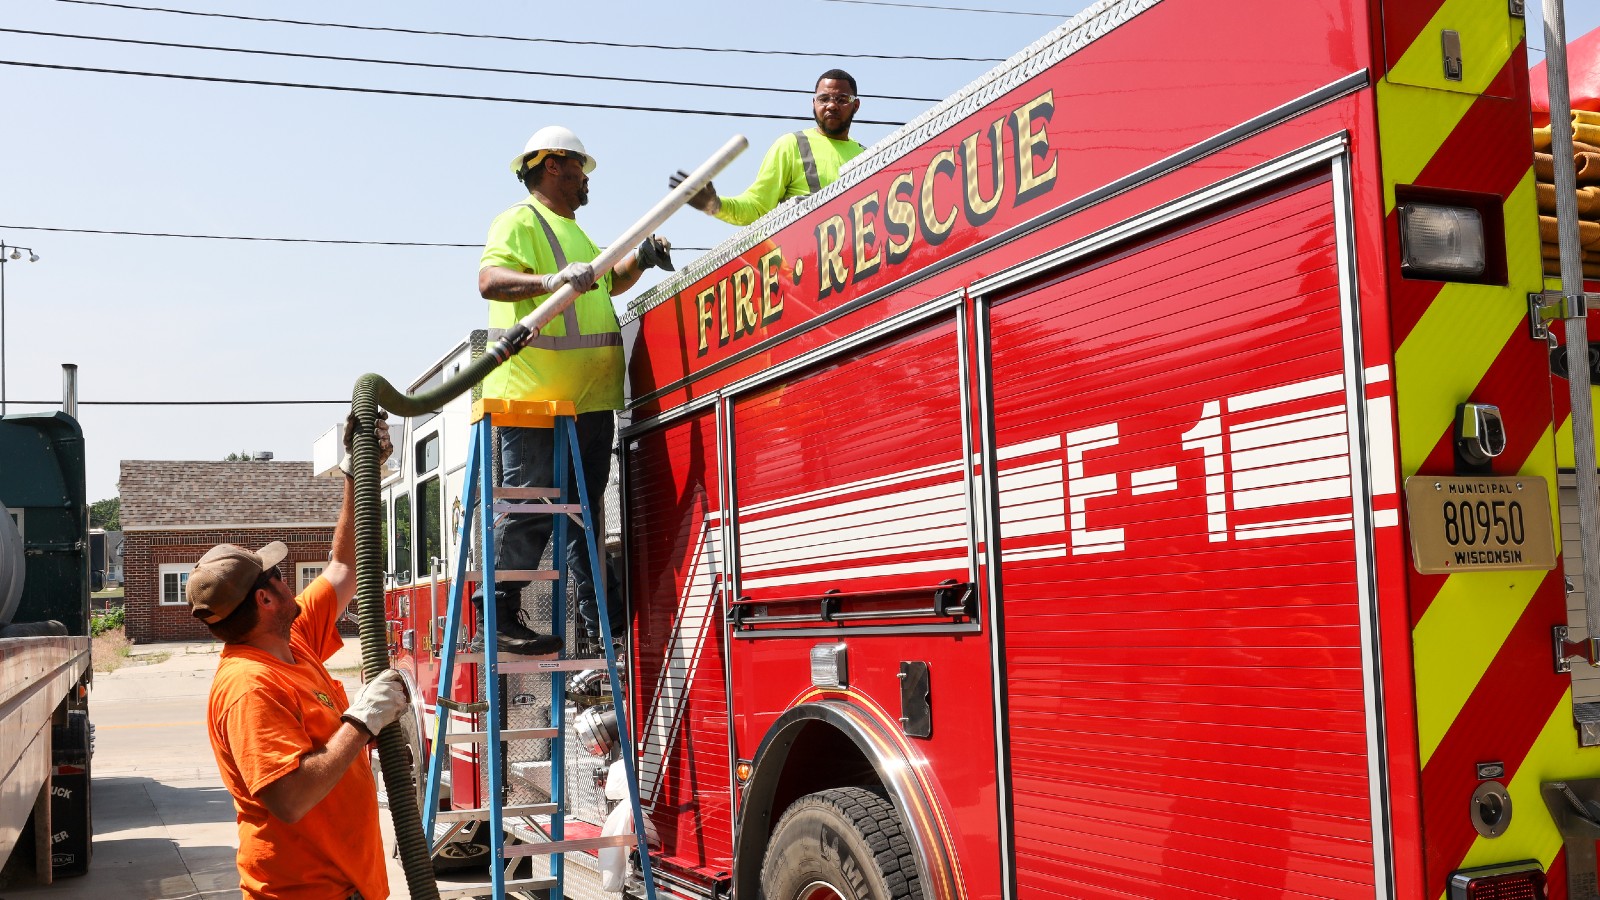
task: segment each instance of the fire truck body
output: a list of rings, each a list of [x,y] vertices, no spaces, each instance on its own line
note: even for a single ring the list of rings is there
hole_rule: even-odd
[[[1451,2],[1109,0],[1093,7],[863,155],[833,186],[776,211],[636,302],[625,324],[631,396],[622,431],[625,552],[644,801],[661,840],[658,868],[712,892],[755,896],[791,859],[784,813],[870,789],[855,824],[887,834],[922,896],[1445,897],[1452,872],[1534,859],[1565,897],[1567,860],[1540,783],[1600,776],[1596,751],[1579,749],[1570,677],[1554,670],[1550,628],[1568,622],[1561,574],[1535,560],[1557,486],[1555,441],[1567,404],[1552,400],[1546,344],[1529,336],[1527,294],[1541,290],[1522,21],[1502,2]],[[1464,275],[1431,271],[1402,232],[1401,208],[1445,207],[1482,222],[1484,266]],[[1414,560],[1420,510],[1476,532],[1480,504],[1488,527],[1523,535],[1490,552],[1466,539],[1456,572],[1423,574]],[[1461,404],[1501,410],[1503,453],[1464,462],[1454,432]],[[1403,499],[1413,490],[1462,491],[1461,503]]]

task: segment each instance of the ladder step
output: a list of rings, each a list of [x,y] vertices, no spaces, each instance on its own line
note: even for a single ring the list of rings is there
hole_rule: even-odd
[[[552,487],[495,487],[492,492],[495,498],[518,500],[559,499],[561,495],[561,489]]]
[[[559,853],[580,852],[611,847],[631,847],[637,844],[637,837],[632,833],[588,838],[521,844],[505,848],[502,855],[506,858],[512,858],[534,856],[546,856]]]
[[[538,657],[514,656],[503,652],[498,654],[498,674],[517,674],[582,671],[608,668],[605,658],[560,659],[547,659]],[[455,660],[460,663],[482,663],[485,657],[482,652],[461,652],[456,654]]]
[[[489,897],[493,892],[492,883],[485,882],[463,885],[438,884],[438,895],[441,900],[466,900],[470,898]],[[504,881],[504,888],[507,893],[516,892],[531,892],[554,889],[557,885],[556,879],[546,877],[541,879],[518,879]]]
[[[528,728],[526,729],[501,729],[500,736],[501,741],[554,739],[560,733],[556,728]],[[445,738],[446,744],[461,744],[482,743],[488,739],[488,733],[484,731],[449,733]]]
[[[555,570],[496,569],[496,584],[504,583],[538,581],[558,581],[559,573]],[[483,579],[483,572],[479,570],[470,570],[465,572],[466,580],[481,583]]]
[[[564,514],[581,515],[583,510],[581,504],[533,503],[497,503],[493,504],[493,512],[498,515],[506,513],[531,515],[540,514]]]
[[[605,660],[557,660],[554,653],[547,653],[541,657],[525,657],[502,652],[496,654],[499,658],[499,665],[494,667],[502,674],[547,673],[557,671],[568,673],[585,669],[605,669]],[[483,663],[483,651],[475,653],[456,653],[457,663]],[[585,666],[555,666],[554,663],[591,663]]]
[[[503,818],[516,818],[555,814],[559,808],[555,803],[545,803],[502,807],[501,812]],[[435,817],[436,822],[478,821],[487,822],[491,813],[486,807],[477,809],[455,809],[436,812]]]

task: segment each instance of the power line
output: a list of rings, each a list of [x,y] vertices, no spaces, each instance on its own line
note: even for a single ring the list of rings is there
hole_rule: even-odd
[[[107,401],[77,400],[79,406],[254,406],[283,405],[349,405],[351,400],[346,398],[339,400],[215,400],[135,401]],[[47,401],[7,399],[8,404],[39,406],[60,406],[60,399]]]
[[[83,234],[212,240],[322,244],[339,245],[440,248],[461,248],[482,249],[483,243],[460,243],[342,239],[322,239],[159,232],[13,225],[0,224],[1,229]],[[712,248],[674,245],[671,249],[678,250],[705,252]]]
[[[388,26],[375,26],[250,16],[115,3],[104,0],[55,0],[58,2],[129,10],[269,23],[432,36],[440,36],[578,46],[760,55],[772,55],[817,58],[849,58],[954,62],[1001,62],[1000,58],[947,57],[899,54],[886,54],[802,51],[680,45],[666,45],[516,36],[412,29]]]
[[[67,71],[229,84],[278,87],[398,96],[481,101],[517,104],[697,115],[783,121],[813,121],[812,117],[805,116],[718,110],[695,109],[600,103],[564,100],[549,100],[387,89],[189,75],[26,62],[0,59],[0,65]],[[856,124],[899,126],[905,123],[897,121],[857,119]],[[59,2],[86,2],[86,0],[59,0]]]
[[[824,2],[849,3],[853,4],[931,10],[954,11],[1023,16],[1045,17],[1063,20],[1068,17],[1060,14],[993,9],[957,7],[895,2],[885,2],[885,0],[824,0]],[[68,0],[68,2],[77,2],[77,0]]]
[[[568,73],[374,58],[356,57],[193,44],[6,28],[0,28],[0,33],[5,33],[178,49],[198,50],[277,57],[488,73],[539,76],[545,77],[682,87],[811,95],[812,89],[788,88],[680,81],[631,77]],[[873,94],[868,99],[900,100],[932,103],[941,99],[881,94]]]
[[[0,229],[5,229],[104,235],[242,241],[298,243],[345,245],[447,248],[482,248],[482,243],[456,243],[297,238],[157,232],[12,225],[0,225]]]

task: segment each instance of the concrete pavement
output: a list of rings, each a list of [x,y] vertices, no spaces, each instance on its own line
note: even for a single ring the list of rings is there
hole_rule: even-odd
[[[89,708],[97,739],[91,767],[91,796],[94,836],[92,860],[88,875],[60,880],[51,886],[14,886],[0,890],[0,900],[195,900],[239,896],[234,857],[237,843],[233,804],[220,780],[206,734],[204,705],[221,646],[213,642],[139,645],[131,648],[133,663],[95,678]],[[358,681],[359,641],[351,637],[328,665],[352,693]],[[409,897],[398,861],[389,859],[391,898]],[[388,847],[393,845],[387,811],[379,814]]]

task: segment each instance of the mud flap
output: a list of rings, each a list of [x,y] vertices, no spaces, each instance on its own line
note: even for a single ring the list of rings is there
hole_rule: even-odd
[[[1542,783],[1541,794],[1564,841],[1569,899],[1574,900],[1600,900],[1600,869],[1597,865],[1597,843],[1600,839],[1600,778],[1570,781]]]

